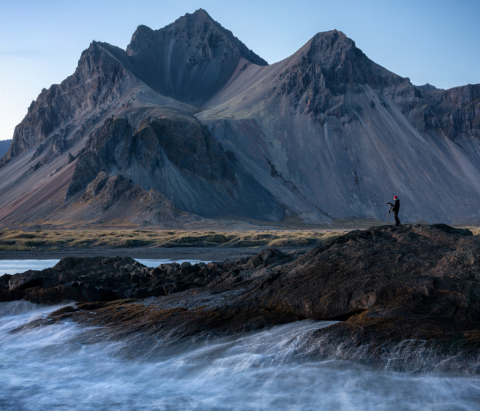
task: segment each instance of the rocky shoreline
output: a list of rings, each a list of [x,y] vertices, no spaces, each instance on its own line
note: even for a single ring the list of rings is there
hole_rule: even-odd
[[[66,249],[66,250],[16,251],[0,251],[0,260],[14,260],[35,259],[39,260],[50,259],[60,259],[68,257],[106,257],[128,256],[134,259],[148,259],[155,260],[162,259],[174,261],[181,260],[222,261],[227,260],[236,260],[240,258],[254,256],[261,248],[241,247],[178,247],[172,248],[150,247],[137,247],[133,248],[79,248],[72,250]],[[288,247],[290,248],[277,247],[282,251],[287,253],[293,251],[300,250],[306,247]]]
[[[136,335],[151,336],[170,344],[201,338],[234,335],[269,326],[305,319],[339,321],[328,327],[310,332],[299,344],[299,349],[317,358],[353,359],[396,370],[480,373],[480,238],[469,231],[442,225],[406,225],[401,227],[385,226],[350,232],[327,245],[317,247],[308,252],[284,252],[274,249],[266,249],[254,256],[232,261],[204,264],[169,264],[151,269],[127,257],[66,258],[50,269],[0,277],[0,301],[25,300],[45,304],[71,300],[76,302],[31,325],[35,326],[68,320],[86,324],[103,326],[109,338]]]

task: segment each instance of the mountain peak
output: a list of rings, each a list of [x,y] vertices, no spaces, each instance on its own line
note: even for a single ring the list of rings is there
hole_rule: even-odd
[[[187,13],[179,18],[175,21],[169,25],[164,28],[181,27],[201,25],[207,24],[213,26],[217,25],[221,27],[221,25],[214,20],[204,9],[201,8],[192,13]]]
[[[236,52],[242,57],[258,65],[267,65],[268,63],[246,47],[239,39],[234,36],[232,32],[226,29],[213,19],[205,10],[200,8],[191,14],[187,13],[172,23],[159,30],[153,30],[146,26],[140,25],[133,35],[130,43],[127,48],[127,54],[134,55],[147,47],[155,46],[150,43],[160,43],[164,44],[171,41],[182,41],[189,47],[199,50],[204,54],[206,49],[219,48],[228,49],[228,52]]]
[[[343,32],[335,30],[323,32],[318,33],[307,43],[308,47],[308,56],[313,61],[329,65],[337,63],[339,58],[343,59],[350,53],[357,50],[361,52],[360,50],[356,48],[355,42],[346,36]]]
[[[346,36],[346,34],[341,31],[335,29],[327,31],[318,33],[312,38],[318,40],[331,41],[332,43],[340,41],[341,42],[353,43],[354,46],[356,44],[353,40]]]
[[[418,86],[415,86],[419,89],[427,91],[436,90],[438,88],[428,83],[426,83],[426,84]]]
[[[207,11],[202,8],[200,8],[195,11],[195,12],[190,14],[188,13],[184,16],[193,16],[197,18],[207,18],[213,21],[214,21],[208,13]]]
[[[345,84],[352,83],[376,85],[384,85],[387,83],[397,83],[405,80],[404,79],[375,63],[371,60],[358,48],[353,40],[346,36],[343,32],[336,30],[317,33],[305,46],[306,50],[305,56],[310,64],[316,64],[322,67],[322,71],[328,80],[331,86],[343,88]]]
[[[186,14],[171,24],[161,29],[153,30],[145,26],[139,26],[132,37],[131,41],[126,50],[132,70],[136,76],[159,93],[192,105],[199,106],[206,102],[228,82],[242,60],[265,67],[268,63],[246,47],[240,40],[214,20],[210,16],[205,10],[199,9],[191,14]]]

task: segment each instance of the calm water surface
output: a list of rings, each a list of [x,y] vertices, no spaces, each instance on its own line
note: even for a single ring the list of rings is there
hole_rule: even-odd
[[[0,275],[22,273],[28,270],[41,270],[52,267],[60,260],[56,259],[50,259],[48,260],[0,260]],[[190,262],[193,264],[201,262],[208,262],[206,261],[189,259],[187,260],[155,259],[137,259],[137,261],[149,267],[157,267],[162,264],[177,262],[180,264],[186,261]]]

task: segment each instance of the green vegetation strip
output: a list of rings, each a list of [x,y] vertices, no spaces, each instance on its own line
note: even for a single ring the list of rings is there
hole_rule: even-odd
[[[6,230],[0,231],[0,250],[7,251],[28,251],[77,248],[106,248],[163,247],[213,247],[217,246],[238,247],[297,247],[326,244],[344,233],[344,231],[308,230],[286,230],[213,232],[215,231],[166,231],[144,230],[108,230],[104,231],[86,230],[39,230],[35,232],[27,232],[19,230]]]

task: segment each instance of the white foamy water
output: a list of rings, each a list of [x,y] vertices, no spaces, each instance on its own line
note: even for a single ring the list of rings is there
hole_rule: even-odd
[[[39,260],[35,260],[0,260],[0,275],[22,273],[28,270],[41,270],[52,267],[58,263],[58,259]],[[149,267],[157,267],[162,264],[168,264],[174,262],[181,264],[184,262],[189,262],[192,264],[203,262],[207,263],[207,261],[187,259],[182,260],[162,259],[137,259],[135,260]]]
[[[162,341],[153,341],[137,350],[133,342],[108,342],[94,337],[102,330],[86,328],[70,322],[10,332],[33,319],[40,319],[59,307],[42,307],[26,302],[0,303],[0,410],[303,410],[395,410],[469,410],[480,410],[480,378],[429,374],[412,374],[378,371],[351,363],[339,361],[311,362],[297,353],[303,334],[315,328],[320,328],[330,323],[305,321],[277,327],[232,339],[214,340],[204,343],[193,343],[174,352],[162,348]]]

